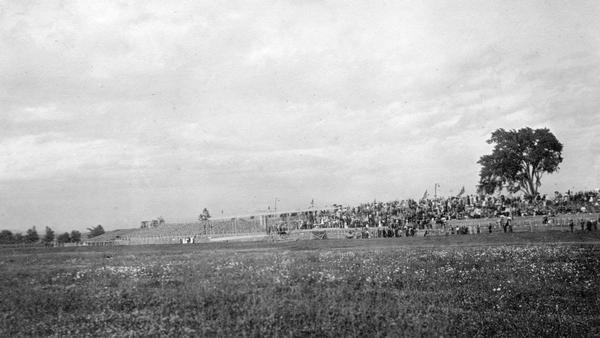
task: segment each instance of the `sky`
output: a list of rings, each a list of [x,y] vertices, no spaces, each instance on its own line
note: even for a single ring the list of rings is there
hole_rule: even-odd
[[[0,228],[21,231],[49,226],[58,231],[82,230],[100,223],[107,229],[137,227],[141,221],[163,216],[167,221],[194,220],[205,206],[214,217],[245,214],[276,207],[285,210],[338,203],[350,205],[368,201],[420,198],[426,190],[447,196],[457,193],[463,185],[468,193],[475,193],[480,166],[475,162],[493,147],[485,142],[496,128],[548,127],[565,146],[559,173],[543,178],[542,192],[594,189],[600,187],[600,2],[596,1],[217,1],[0,1]]]

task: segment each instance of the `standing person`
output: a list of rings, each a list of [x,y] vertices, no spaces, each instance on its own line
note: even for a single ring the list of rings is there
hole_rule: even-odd
[[[506,226],[507,226],[510,233],[512,233],[513,232],[512,219],[511,217],[508,217],[506,221]]]
[[[569,224],[570,230],[573,234],[574,230],[574,223],[573,219],[570,219]]]
[[[489,233],[492,233],[493,229],[493,226],[491,222],[488,226],[488,229]]]
[[[367,239],[369,238],[368,234],[369,236],[369,233],[366,227],[362,229],[362,234],[361,234],[363,239]]]

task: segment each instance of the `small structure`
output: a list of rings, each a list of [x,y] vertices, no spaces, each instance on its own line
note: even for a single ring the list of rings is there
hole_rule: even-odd
[[[141,221],[140,228],[142,229],[155,228],[161,226],[165,224],[165,221],[163,217],[161,216],[160,216],[156,219],[154,219],[150,221]]]

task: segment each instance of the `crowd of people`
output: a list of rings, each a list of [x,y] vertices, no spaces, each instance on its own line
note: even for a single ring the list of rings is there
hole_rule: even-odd
[[[411,199],[399,201],[381,202],[375,201],[352,207],[348,206],[334,205],[331,209],[306,211],[298,214],[287,214],[281,215],[282,219],[292,216],[300,222],[298,228],[302,229],[325,228],[389,228],[410,236],[411,229],[424,229],[445,228],[448,221],[454,219],[496,218],[508,225],[502,228],[506,231],[510,231],[512,217],[545,215],[551,217],[559,214],[596,212],[600,211],[600,191],[574,192],[569,191],[563,194],[556,192],[552,198],[542,195],[532,199],[526,199],[521,196],[487,196],[471,195],[436,198],[432,199],[424,198],[419,201]],[[456,232],[465,231],[457,228]]]

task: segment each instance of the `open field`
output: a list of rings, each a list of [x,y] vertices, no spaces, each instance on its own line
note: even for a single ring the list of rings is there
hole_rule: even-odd
[[[109,336],[138,335],[269,336],[320,336],[509,335],[580,336],[600,334],[600,239],[599,233],[579,233],[546,232],[393,239],[222,243],[182,245],[0,249],[0,336],[95,335]]]

